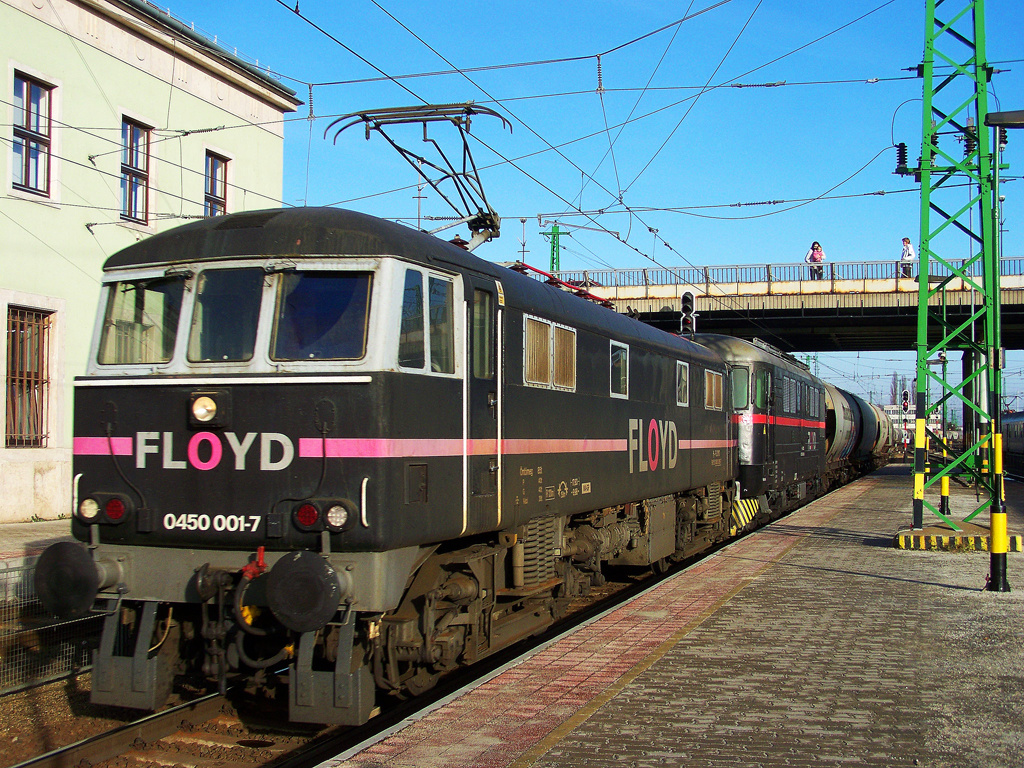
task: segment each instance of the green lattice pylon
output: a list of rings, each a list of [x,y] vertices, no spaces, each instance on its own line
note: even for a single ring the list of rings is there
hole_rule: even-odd
[[[984,0],[967,0],[956,5],[948,0],[927,0],[924,58],[918,72],[923,79],[923,140],[919,167],[912,170],[921,181],[920,263],[918,305],[914,505],[914,528],[921,529],[926,509],[959,531],[961,527],[948,512],[927,499],[926,492],[937,483],[947,484],[951,475],[971,475],[977,485],[980,503],[963,518],[965,523],[987,508],[991,517],[991,552],[1003,547],[1003,585],[990,583],[990,590],[1005,587],[1006,519],[1003,505],[1000,416],[1001,386],[1000,296],[994,173],[999,164],[983,121],[988,112],[987,86],[993,72],[985,60]],[[963,404],[965,419],[963,450],[957,455],[941,436],[928,429],[928,416],[951,404]],[[960,281],[977,292],[978,302],[965,311],[947,312],[945,288]],[[962,382],[950,384],[942,368],[933,372],[932,363],[947,359],[950,351],[962,353]],[[946,460],[930,468],[928,462],[929,440],[941,447]],[[939,398],[928,402],[933,385],[939,390]]]

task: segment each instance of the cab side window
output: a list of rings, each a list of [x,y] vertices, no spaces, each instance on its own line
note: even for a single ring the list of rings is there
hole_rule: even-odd
[[[406,269],[403,292],[398,359],[399,365],[404,368],[424,369],[429,358],[429,371],[436,373],[455,373],[454,287],[451,280],[432,275],[426,276],[417,269]],[[428,289],[424,292],[425,276]]]

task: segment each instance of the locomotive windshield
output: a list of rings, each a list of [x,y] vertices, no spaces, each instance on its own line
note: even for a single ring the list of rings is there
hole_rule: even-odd
[[[150,364],[167,362],[173,354],[186,277],[182,275],[118,282],[110,287],[102,330],[98,359],[99,364]]]
[[[371,274],[367,272],[322,271],[318,272],[299,272],[282,274],[280,279],[272,345],[272,358],[277,360],[328,359],[359,359],[365,355],[370,301]]]
[[[188,357],[191,362],[248,361],[253,357],[264,275],[263,269],[255,268],[207,270],[199,275],[189,341]]]

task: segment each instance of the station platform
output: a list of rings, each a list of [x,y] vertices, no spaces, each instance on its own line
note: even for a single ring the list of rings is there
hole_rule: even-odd
[[[0,523],[0,571],[20,568],[32,563],[41,552],[51,544],[61,541],[72,541],[70,519],[66,519],[13,523]]]
[[[571,767],[727,766],[1021,766],[1024,744],[1024,554],[1007,556],[1011,594],[985,591],[990,558],[982,552],[919,551],[894,548],[894,534],[911,520],[913,479],[908,465],[895,465],[856,482],[723,549],[618,608],[537,650],[533,655],[392,730],[382,738],[327,760],[319,768]],[[1007,482],[1010,530],[1022,530],[1024,488]]]

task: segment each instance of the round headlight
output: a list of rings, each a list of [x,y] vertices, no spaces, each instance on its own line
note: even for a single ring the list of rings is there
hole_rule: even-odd
[[[78,511],[81,518],[88,520],[96,518],[100,511],[100,507],[97,501],[91,498],[86,498],[80,502]]]
[[[330,527],[340,529],[347,523],[349,512],[344,506],[336,504],[331,506],[327,511],[326,516],[327,523]]]
[[[216,402],[208,396],[204,395],[196,398],[192,404],[192,413],[195,419],[200,422],[209,422],[216,416],[217,408]]]

